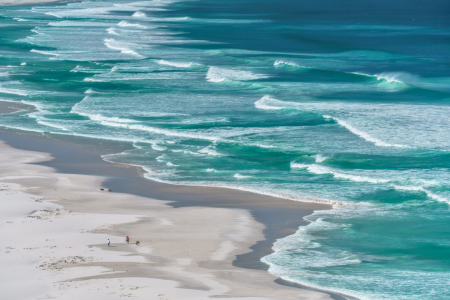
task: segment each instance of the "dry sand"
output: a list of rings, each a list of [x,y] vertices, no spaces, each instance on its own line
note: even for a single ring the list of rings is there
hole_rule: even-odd
[[[32,163],[50,160],[50,154],[15,149],[0,142],[0,260],[2,267],[0,274],[0,293],[3,299],[113,299],[125,297],[135,297],[145,299],[208,299],[212,298],[255,299],[332,299],[328,294],[281,285],[274,282],[276,278],[263,270],[253,270],[233,267],[232,262],[238,254],[249,252],[249,247],[264,238],[262,232],[264,225],[255,221],[247,210],[222,208],[192,207],[173,208],[164,201],[100,190],[104,177],[56,173],[52,168]],[[125,235],[130,235],[130,244],[125,243]],[[111,239],[111,247],[107,247],[107,239]],[[138,239],[141,245],[134,244]]]

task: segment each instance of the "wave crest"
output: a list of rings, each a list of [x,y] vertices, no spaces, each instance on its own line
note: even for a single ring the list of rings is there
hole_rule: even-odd
[[[249,71],[230,69],[216,67],[212,66],[214,67],[210,67],[207,73],[206,78],[208,81],[217,83],[225,81],[225,80],[242,81],[254,80],[268,78],[269,76],[262,74],[257,74]]]

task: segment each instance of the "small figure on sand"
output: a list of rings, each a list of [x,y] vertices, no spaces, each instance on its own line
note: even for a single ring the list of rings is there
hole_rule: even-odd
[[[126,242],[129,243],[129,237],[127,235],[126,240]]]
[[[108,238],[108,246],[110,246],[110,240]]]

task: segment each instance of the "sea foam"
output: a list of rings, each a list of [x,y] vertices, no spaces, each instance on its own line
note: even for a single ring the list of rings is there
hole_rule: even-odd
[[[301,163],[291,162],[291,169],[299,168],[302,169],[307,169],[308,172],[315,174],[321,175],[325,174],[329,174],[336,178],[349,180],[356,182],[366,182],[376,184],[387,183],[391,181],[387,179],[377,178],[373,178],[365,176],[350,174],[343,173],[331,168],[324,166],[316,164],[305,164]]]
[[[283,102],[272,97],[268,95],[266,95],[261,98],[254,103],[255,107],[259,109],[270,110],[278,110],[285,109],[286,107]]]
[[[113,39],[105,39],[105,46],[113,50],[117,50],[124,54],[128,54],[141,58],[143,58],[143,56],[139,54],[130,48],[131,46],[132,48],[133,44],[123,42],[119,42]]]
[[[149,27],[140,24],[134,23],[130,23],[126,21],[122,21],[118,23],[117,26],[122,27],[132,27],[141,29],[145,29]]]
[[[190,61],[189,63],[177,62],[163,60],[159,60],[158,63],[158,64],[171,66],[179,68],[188,68],[192,66],[193,65]]]
[[[145,18],[146,16],[146,14],[145,13],[140,11],[136,11],[132,16],[132,17],[139,18]]]
[[[279,59],[274,62],[274,66],[284,66],[298,68],[305,69],[309,69],[309,67],[301,66],[293,62]]]
[[[269,76],[262,74],[256,74],[252,72],[248,71],[232,69],[223,68],[215,67],[210,67],[207,73],[206,78],[208,81],[217,83],[225,81],[225,80],[242,81],[254,80],[268,78]]]

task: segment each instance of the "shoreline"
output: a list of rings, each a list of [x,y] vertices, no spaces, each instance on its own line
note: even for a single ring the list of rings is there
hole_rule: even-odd
[[[76,139],[72,137],[58,137],[58,141],[54,140],[55,136],[49,137],[28,133],[0,130],[0,139],[15,148],[49,153],[54,159],[35,163],[35,165],[54,169],[59,174],[84,174],[76,176],[86,176],[102,178],[101,187],[114,190],[108,195],[119,194],[133,195],[146,199],[156,199],[175,209],[194,209],[198,208],[219,209],[249,212],[249,216],[258,224],[263,224],[261,230],[263,236],[245,247],[250,250],[237,253],[235,258],[228,262],[231,266],[264,273],[271,278],[273,283],[283,289],[294,285],[272,276],[266,271],[268,267],[264,263],[260,262],[260,258],[272,252],[271,248],[275,240],[295,232],[301,224],[306,224],[302,217],[311,214],[314,209],[330,209],[329,205],[293,201],[223,188],[196,187],[171,185],[152,181],[139,176],[138,168],[105,162],[100,157],[98,151],[125,149],[127,145],[102,141],[98,141],[91,139]],[[345,299],[342,295],[319,290],[319,294],[326,293],[334,299]],[[300,291],[308,290],[313,292],[318,290],[295,284],[294,289]],[[79,142],[82,140],[88,140],[88,145]],[[100,150],[95,143],[100,143]]]

